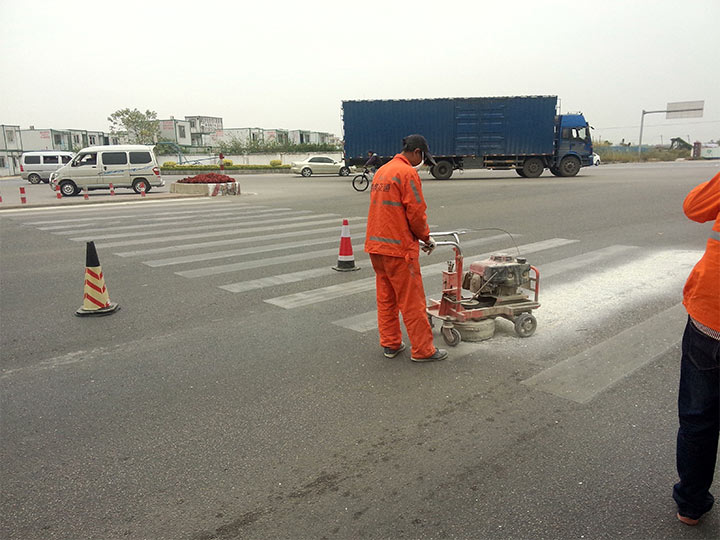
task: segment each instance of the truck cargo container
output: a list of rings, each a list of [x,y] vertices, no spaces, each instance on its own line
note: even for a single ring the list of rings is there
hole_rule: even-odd
[[[344,150],[347,165],[363,165],[369,151],[376,152],[384,163],[401,150],[401,139],[410,134],[419,133],[425,136],[437,163],[429,170],[436,179],[448,179],[455,170],[471,167],[514,170],[522,177],[539,177],[546,167],[557,176],[575,176],[581,167],[593,165],[593,152],[589,126],[582,113],[556,115],[557,96],[519,96],[515,97],[487,97],[398,100],[343,100]]]

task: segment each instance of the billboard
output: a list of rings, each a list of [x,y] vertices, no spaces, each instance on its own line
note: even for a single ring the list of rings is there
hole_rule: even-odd
[[[666,109],[666,119],[697,118],[703,117],[704,101],[686,101],[684,102],[676,102],[668,103]]]

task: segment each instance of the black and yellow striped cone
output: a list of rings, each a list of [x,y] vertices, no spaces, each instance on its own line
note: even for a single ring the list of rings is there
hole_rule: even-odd
[[[107,315],[112,313],[119,309],[119,305],[115,303],[111,303],[98,257],[94,242],[87,242],[86,259],[83,305],[74,313],[78,316],[101,315]]]

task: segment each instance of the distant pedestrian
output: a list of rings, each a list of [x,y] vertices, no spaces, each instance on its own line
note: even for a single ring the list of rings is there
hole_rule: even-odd
[[[720,432],[720,349],[720,172],[713,179],[694,188],[685,199],[683,208],[687,217],[700,223],[714,221],[703,256],[693,269],[684,287],[682,300],[689,315],[682,342],[682,353],[678,403],[679,421],[680,425],[677,437],[676,461],[680,481],[674,486],[673,497],[678,507],[677,519],[688,525],[696,525],[700,517],[711,509],[715,500],[709,490],[713,481],[718,449],[718,440]]]
[[[429,253],[435,248],[435,242],[430,235],[426,213],[427,207],[423,196],[421,182],[416,169],[426,161],[434,164],[426,139],[421,135],[410,135],[404,139],[402,152],[378,170],[372,182],[365,246],[376,274],[376,292],[380,341],[385,357],[393,358],[405,349],[399,319],[401,313],[411,344],[411,361],[422,362],[444,360],[448,355],[447,351],[434,347],[432,331],[426,312],[426,302],[419,262],[419,239],[425,243],[423,250]]]

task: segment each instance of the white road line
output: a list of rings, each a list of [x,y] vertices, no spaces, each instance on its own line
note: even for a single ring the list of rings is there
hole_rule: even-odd
[[[239,282],[226,285],[219,287],[232,292],[241,292],[272,286],[279,284],[290,283],[299,281],[303,279],[309,279],[323,275],[327,275],[328,265],[312,270],[272,276],[266,278],[253,280],[246,282]],[[496,240],[506,238],[506,235],[497,235],[471,241],[468,245],[476,245],[489,243]],[[356,225],[355,220],[360,220],[364,223],[366,218],[348,218],[351,226]],[[303,278],[306,274],[308,278]],[[360,234],[364,235],[364,231]]]
[[[337,222],[339,214],[316,214],[318,215],[307,216],[297,219],[304,219],[330,217],[334,217],[336,219],[328,219],[308,221],[301,221],[275,226],[271,225],[259,227],[245,228],[239,229],[235,228],[218,231],[210,231],[193,234],[162,236],[147,238],[95,243],[97,248],[110,248],[137,245],[141,245],[217,237],[226,236],[234,236],[257,232],[264,232],[289,229]]]
[[[203,226],[203,229],[210,231],[214,229],[224,229],[225,234],[231,234],[234,232],[241,232],[244,225],[250,224],[255,225],[274,223],[289,222],[309,219],[316,216],[310,215],[310,211],[297,211],[292,213],[301,214],[302,215],[290,217],[273,217],[272,219],[258,220],[255,218],[238,219],[233,221],[210,225]],[[70,239],[74,241],[82,241],[99,240],[121,238],[127,238],[130,234],[135,237],[140,236],[147,236],[156,235],[162,231],[143,231],[128,233],[117,233],[111,234],[76,237]],[[190,231],[197,231],[198,227],[194,226],[173,228],[172,233]]]
[[[122,257],[140,256],[181,251],[202,248],[208,248],[226,245],[241,244],[271,240],[305,236],[332,231],[340,230],[340,226],[334,226],[330,227],[314,228],[311,231],[303,230],[266,235],[252,236],[245,236],[241,238],[234,238],[222,240],[170,246],[165,247],[114,253],[116,255]],[[351,226],[357,226],[360,222],[351,220],[359,220],[363,218],[348,218],[351,222]],[[325,220],[325,222],[337,222],[337,220]]]
[[[528,386],[579,403],[587,403],[603,391],[609,388],[640,368],[649,363],[680,341],[687,316],[681,303],[654,316],[579,354],[564,360],[522,382]]]
[[[219,288],[235,293],[239,293],[274,286],[283,285],[329,275],[334,272],[330,266],[326,266],[318,268],[279,275],[271,276],[254,280],[249,280],[237,283],[219,286]]]
[[[335,248],[282,256],[242,262],[177,272],[175,274],[183,277],[194,278],[221,274],[230,272],[282,264],[289,262],[309,260],[314,258],[327,257],[338,253],[338,247]],[[362,249],[361,245],[353,246],[354,250]]]
[[[164,223],[127,225],[77,231],[76,230],[51,232],[53,234],[67,236],[82,233],[87,234],[92,232],[93,237],[85,237],[89,240],[96,238],[105,238],[104,233],[120,231],[128,231],[124,233],[118,233],[113,237],[125,237],[130,234],[135,235],[150,235],[159,233],[156,229],[165,228],[174,232],[178,231],[197,230],[197,225],[210,229],[219,228],[236,223],[240,224],[250,221],[257,222],[256,220],[263,218],[270,218],[277,219],[278,217],[298,215],[308,215],[313,212],[307,210],[297,210],[293,211],[264,211],[240,213],[232,217],[219,219],[212,217],[205,219],[183,219],[173,224]],[[177,225],[187,224],[192,222],[192,227],[178,227]]]
[[[603,262],[621,255],[638,250],[639,248],[632,246],[613,245],[590,252],[556,261],[546,264],[539,268],[541,284],[541,291],[544,280],[554,275],[567,272]],[[338,326],[361,333],[377,329],[377,310],[367,312],[332,322]],[[434,289],[427,294],[428,298],[440,299],[442,294],[441,289]],[[468,261],[476,260],[476,257],[467,257]],[[423,275],[429,274],[423,267]],[[540,301],[544,299],[541,294]]]
[[[346,296],[353,294],[370,290],[375,287],[375,277],[354,281],[350,284],[340,284],[294,294],[268,299],[264,301],[287,309],[291,309]],[[530,253],[578,242],[578,240],[552,239],[525,245],[518,246],[522,253]],[[447,268],[447,263],[438,263],[422,267],[423,275],[439,274]],[[491,254],[500,251],[509,251],[510,247],[503,250],[496,250],[492,252],[473,256],[472,259],[479,259],[486,258]],[[469,247],[474,241],[462,243],[464,247]],[[488,239],[479,239],[483,241]]]
[[[282,250],[298,249],[297,248],[330,243],[339,243],[339,237],[324,237],[322,238],[302,240],[284,243],[266,245],[215,252],[204,253],[170,258],[147,261],[143,261],[143,264],[152,267],[158,267],[226,258]]]
[[[261,205],[254,206],[246,205],[242,205],[231,211],[224,208],[217,210],[222,210],[222,212],[215,212],[211,209],[170,212],[161,212],[148,216],[145,214],[123,214],[112,216],[98,216],[86,218],[81,218],[43,221],[37,222],[25,222],[22,224],[31,226],[42,225],[51,225],[47,227],[35,227],[41,230],[51,230],[78,227],[92,226],[92,222],[111,221],[119,221],[129,219],[133,219],[139,221],[169,221],[182,219],[190,216],[199,214],[203,216],[215,216],[213,217],[235,215],[249,209],[269,209],[269,207]]]
[[[637,252],[640,248],[636,246],[616,245],[612,245],[607,247],[596,250],[542,265],[539,269],[541,281],[545,277],[561,273],[569,273],[570,271],[588,267],[588,266],[598,264],[617,257]]]
[[[144,205],[145,206],[172,206],[195,205],[230,204],[233,202],[223,203],[222,201],[208,200],[197,196],[187,200],[171,199],[163,199],[143,201],[133,201],[106,203],[100,203],[96,204],[92,203],[54,207],[44,207],[40,208],[34,207],[26,208],[0,209],[0,215],[7,214],[45,215],[46,214],[95,211],[105,211],[109,208],[123,207]]]

